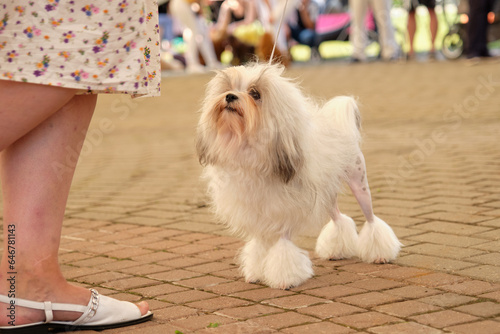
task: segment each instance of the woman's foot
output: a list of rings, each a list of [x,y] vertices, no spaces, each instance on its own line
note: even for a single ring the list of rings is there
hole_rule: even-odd
[[[24,282],[28,282],[29,290],[24,289],[22,282],[18,281],[19,289],[16,284],[14,289],[2,285],[0,293],[7,296],[13,292],[17,298],[38,302],[43,302],[48,301],[55,303],[73,304],[87,306],[91,297],[91,291],[85,288],[72,285],[64,280],[58,284],[50,284],[43,285],[35,279],[29,280],[24,280]],[[19,325],[29,324],[46,321],[45,311],[16,306],[13,310],[6,307],[0,307],[0,326]],[[62,311],[53,311],[54,318],[53,321],[74,321],[81,317],[82,313],[78,312]],[[147,302],[142,302],[137,304],[142,316],[145,315],[149,309]]]

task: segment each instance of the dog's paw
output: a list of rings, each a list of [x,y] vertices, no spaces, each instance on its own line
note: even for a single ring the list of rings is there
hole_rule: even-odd
[[[264,267],[265,283],[272,288],[285,289],[283,290],[290,289],[303,283],[308,279],[312,277],[314,273],[312,267],[312,263],[308,256],[307,252],[294,245],[290,240],[280,239],[277,243],[270,248],[264,262]]]
[[[372,262],[375,264],[386,264],[390,262],[390,261],[384,258],[379,257],[379,258],[376,259]]]
[[[361,260],[368,263],[372,263],[383,264],[395,260],[399,252],[402,245],[397,238],[390,226],[376,216],[374,222],[366,222],[359,235],[359,253],[358,255]]]
[[[358,237],[354,221],[348,216],[341,214],[339,221],[335,222],[331,221],[324,226],[317,240],[315,251],[318,256],[323,259],[327,259],[332,261],[346,259],[356,256],[357,254]]]

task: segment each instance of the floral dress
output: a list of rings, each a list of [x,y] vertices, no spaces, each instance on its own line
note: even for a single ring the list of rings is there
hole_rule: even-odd
[[[128,93],[134,96],[159,96],[161,75],[160,68],[158,10],[157,1],[147,0],[73,0],[1,0],[0,5],[0,80],[10,80],[78,89],[90,93]]]

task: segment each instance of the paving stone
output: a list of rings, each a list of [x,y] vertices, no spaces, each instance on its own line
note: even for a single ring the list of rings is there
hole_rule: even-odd
[[[335,286],[330,286],[319,288],[308,290],[304,290],[303,293],[304,293],[324,298],[332,300],[341,297],[352,295],[359,294],[367,292],[366,290],[349,286],[343,285],[333,285]]]
[[[186,279],[198,277],[203,275],[201,274],[196,272],[180,269],[173,269],[175,270],[170,270],[157,273],[149,274],[148,277],[153,279],[158,280],[169,282],[174,282]]]
[[[500,267],[500,255],[499,251],[494,253],[490,253],[472,257],[467,259],[469,261],[477,263],[485,264],[497,267]]]
[[[209,262],[205,259],[202,259],[194,257],[186,256],[178,256],[178,255],[168,259],[156,262],[160,265],[169,267],[174,268],[184,268],[193,266]]]
[[[342,324],[354,328],[364,329],[366,328],[379,326],[381,325],[402,322],[402,320],[395,317],[376,312],[365,312],[363,313],[350,315],[338,317],[332,320],[336,323]]]
[[[296,309],[303,308],[307,307],[311,305],[327,303],[331,301],[321,298],[305,295],[299,294],[295,295],[286,297],[282,297],[271,299],[266,300],[264,303],[272,306],[276,306],[285,309]]]
[[[479,297],[493,299],[497,301],[498,302],[500,302],[500,291],[494,291],[496,292],[492,292],[480,295]]]
[[[476,300],[476,298],[450,293],[443,294],[435,295],[418,299],[417,301],[423,302],[442,307],[454,307],[460,305],[466,304]]]
[[[171,284],[157,284],[159,285],[154,285],[146,287],[133,289],[129,291],[142,295],[146,297],[154,297],[170,293],[176,293],[174,292],[185,291],[189,289],[181,287]]]
[[[410,317],[415,321],[422,324],[437,328],[442,328],[459,324],[473,321],[478,319],[477,317],[462,313],[450,310],[441,311],[414,316]]]
[[[480,321],[467,324],[452,326],[444,329],[454,333],[461,334],[494,334],[499,333],[499,323],[494,321],[488,320],[483,320],[485,321]]]
[[[393,289],[384,291],[384,293],[401,297],[407,299],[414,299],[439,294],[443,291],[426,287],[411,285],[413,286],[407,286],[400,288]]]
[[[219,283],[221,284],[206,286],[205,289],[221,295],[231,295],[237,292],[258,289],[259,285],[242,282],[236,281],[237,282]]]
[[[127,278],[111,281],[112,282],[100,283],[104,286],[109,288],[126,290],[159,284],[162,284],[159,281],[141,277],[130,277]]]
[[[464,269],[457,272],[457,274],[482,280],[493,282],[500,283],[500,271],[498,266],[486,265],[480,265],[478,266]]]
[[[439,245],[428,243],[423,243],[421,244],[405,247],[405,252],[415,253],[419,254],[457,259],[462,259],[467,258],[467,261],[475,262],[475,255],[483,254],[485,252],[475,249],[465,248],[461,247],[457,247],[446,245]]]
[[[258,302],[269,299],[285,296],[295,295],[295,293],[291,291],[276,289],[265,287],[257,286],[256,289],[238,292],[232,294],[232,296]]]
[[[211,276],[201,276],[203,277],[198,277],[184,280],[176,282],[177,285],[184,286],[192,288],[204,289],[212,287],[223,283],[228,282],[228,280],[217,277]]]
[[[243,300],[241,299],[224,296],[203,300],[196,301],[187,303],[186,305],[193,308],[199,309],[206,312],[213,312],[217,310],[237,307],[251,304],[253,302]]]
[[[430,287],[437,287],[443,285],[448,285],[454,283],[459,283],[467,280],[466,278],[458,276],[441,273],[434,273],[426,275],[407,279],[407,282],[413,283]]]
[[[368,308],[383,304],[391,303],[402,300],[402,298],[397,296],[391,295],[385,293],[375,292],[369,292],[367,293],[350,296],[338,298],[337,300],[343,302],[353,305],[365,308]]]
[[[263,305],[257,304],[255,305],[238,307],[234,308],[230,308],[217,311],[216,314],[220,314],[234,319],[244,320],[252,318],[256,318],[265,315],[285,312],[279,308]]]
[[[374,310],[391,315],[398,317],[406,318],[408,316],[440,310],[442,308],[428,304],[416,301],[405,301],[401,302],[379,306],[373,308]]]
[[[422,242],[428,242],[438,244],[443,244],[451,246],[462,247],[469,247],[473,246],[477,248],[478,247],[474,245],[484,244],[487,240],[480,238],[468,236],[460,236],[443,233],[430,232],[422,234],[408,237],[408,239],[417,241]]]
[[[406,285],[403,283],[394,281],[380,278],[368,278],[370,279],[356,281],[352,283],[348,284],[348,286],[362,289],[372,291],[377,291],[395,288],[400,287]]]
[[[185,328],[190,331],[196,331],[210,327],[214,326],[218,327],[218,326],[227,324],[235,322],[235,320],[223,316],[217,315],[209,314],[207,315],[203,315],[193,316],[183,319],[175,320],[171,322],[172,325],[182,327],[180,328]]]
[[[484,317],[492,317],[496,316],[500,314],[500,305],[492,302],[482,302],[461,306],[454,309],[454,310],[465,313],[470,314],[477,316]]]
[[[109,272],[101,272],[91,275],[84,276],[78,277],[78,281],[87,283],[96,284],[101,284],[126,278],[130,278],[131,276],[129,275],[117,272],[107,271]]]
[[[474,263],[470,262],[454,260],[445,258],[438,256],[431,256],[416,254],[411,254],[406,256],[401,257],[397,260],[398,264],[423,268],[440,271],[452,272],[460,270],[466,268],[473,267]]]
[[[120,270],[121,272],[129,274],[141,275],[142,276],[150,274],[157,273],[165,271],[166,267],[154,264],[144,264],[138,266],[136,265],[132,266],[128,266]]]
[[[195,290],[189,290],[161,296],[158,296],[159,299],[164,300],[171,303],[178,304],[184,304],[189,302],[196,301],[213,298],[217,296],[211,293]]]
[[[377,264],[369,263],[355,263],[347,265],[343,266],[340,266],[339,269],[351,272],[358,273],[364,273],[366,274],[371,273],[382,272],[393,269],[398,268],[398,266],[390,264],[381,265]]]
[[[297,312],[313,316],[314,317],[322,319],[325,319],[357,313],[365,312],[365,309],[349,305],[342,303],[334,302],[329,303],[325,303],[321,304],[298,309]]]
[[[422,276],[431,273],[427,270],[415,268],[403,267],[396,266],[396,267],[372,273],[370,275],[380,277],[396,280],[400,280],[412,277],[418,276]]]
[[[383,334],[438,334],[443,332],[439,330],[413,322],[406,322],[404,323],[400,323],[392,325],[388,325],[370,328],[370,333]]]
[[[284,329],[279,332],[291,334],[304,334],[308,333],[323,334],[332,334],[330,333],[342,334],[355,333],[356,331],[352,329],[342,326],[329,322],[322,322],[320,323],[308,324]]]
[[[269,327],[274,329],[278,329],[301,325],[303,324],[307,324],[320,321],[315,318],[308,316],[300,314],[287,312],[288,313],[283,313],[268,315],[257,318],[252,319],[252,323],[253,322],[261,326]]]
[[[460,294],[471,295],[477,295],[488,292],[493,291],[500,290],[500,285],[498,284],[476,280],[472,280],[449,285],[440,286],[440,290],[441,289]]]
[[[247,334],[265,334],[276,333],[277,331],[273,329],[260,325],[255,323],[250,320],[243,322],[238,322],[226,325],[223,325],[216,328],[207,328],[196,332],[199,333],[222,334],[230,333]]]
[[[183,318],[197,314],[199,312],[195,309],[184,306],[171,306],[173,307],[169,307],[158,310],[155,311],[154,316],[157,320],[163,321],[167,321],[180,318]]]

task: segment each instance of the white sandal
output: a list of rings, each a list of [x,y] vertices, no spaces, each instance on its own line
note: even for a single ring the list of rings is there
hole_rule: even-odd
[[[11,299],[4,295],[0,295],[0,302],[10,304],[13,300],[16,306],[21,307],[25,307],[33,309],[44,310],[46,319],[45,322],[39,322],[30,324],[10,326],[0,326],[0,333],[46,333],[52,329],[67,331],[88,330],[102,330],[128,326],[144,322],[149,320],[154,316],[150,311],[142,316],[138,307],[132,303],[124,301],[120,301],[106,296],[101,296],[95,289],[90,289],[91,293],[91,297],[87,306],[71,304],[44,302],[38,302],[22,299]],[[66,311],[79,312],[83,313],[76,321],[53,321],[53,311]]]

